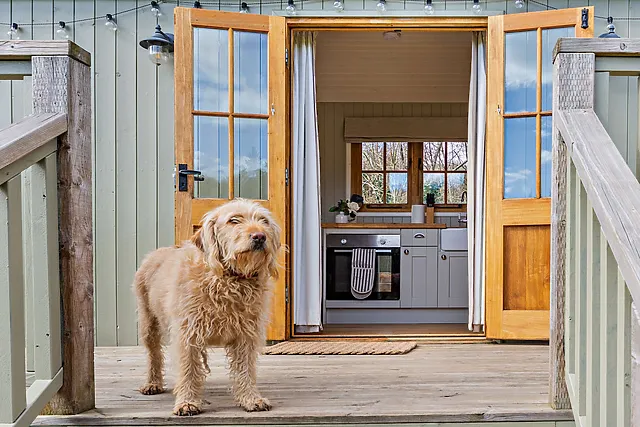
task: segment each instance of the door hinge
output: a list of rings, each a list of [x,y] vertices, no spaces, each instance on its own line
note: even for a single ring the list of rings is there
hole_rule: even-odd
[[[588,26],[588,21],[589,17],[588,10],[587,8],[583,8],[581,17],[582,19],[581,28],[583,29],[587,29],[589,25]]]
[[[289,55],[288,48],[285,48],[285,65],[288,66],[289,60]]]
[[[285,168],[285,186],[288,186],[289,184],[289,169],[287,168]]]
[[[288,286],[285,286],[285,303],[288,304],[289,302],[289,297]]]

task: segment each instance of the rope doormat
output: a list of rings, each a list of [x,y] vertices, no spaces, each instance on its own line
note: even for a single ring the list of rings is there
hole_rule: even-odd
[[[305,341],[285,341],[264,349],[263,354],[268,355],[399,355],[408,353],[417,346],[417,342],[357,342],[335,341],[327,342]]]

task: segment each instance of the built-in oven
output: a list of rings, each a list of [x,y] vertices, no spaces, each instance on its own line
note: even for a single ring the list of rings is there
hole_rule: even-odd
[[[327,234],[326,239],[326,300],[356,300],[351,291],[351,282],[353,251],[357,248],[374,250],[374,280],[372,292],[366,299],[371,300],[400,300],[400,235],[333,234]]]

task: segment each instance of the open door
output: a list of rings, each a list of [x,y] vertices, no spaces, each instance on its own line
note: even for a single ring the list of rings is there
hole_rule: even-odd
[[[549,338],[550,272],[550,250],[552,107],[552,52],[558,37],[593,37],[593,7],[516,14],[489,17],[488,28],[487,158],[486,269],[486,336],[495,339],[544,340]]]
[[[175,8],[175,158],[176,166],[175,213],[175,237],[177,243],[189,238],[197,227],[206,212],[236,197],[257,200],[271,211],[282,228],[282,245],[287,241],[286,206],[287,167],[286,131],[287,115],[285,90],[286,78],[286,26],[284,17],[214,11],[191,8]],[[286,340],[286,313],[285,272],[283,268],[272,298],[272,313],[267,334],[267,340]]]

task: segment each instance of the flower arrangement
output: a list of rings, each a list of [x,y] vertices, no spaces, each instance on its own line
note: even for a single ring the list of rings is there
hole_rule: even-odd
[[[340,199],[336,205],[332,206],[329,210],[331,212],[338,212],[343,214],[349,217],[349,221],[353,221],[355,219],[356,215],[360,208],[363,201],[363,199],[360,195],[353,194],[349,200]]]

